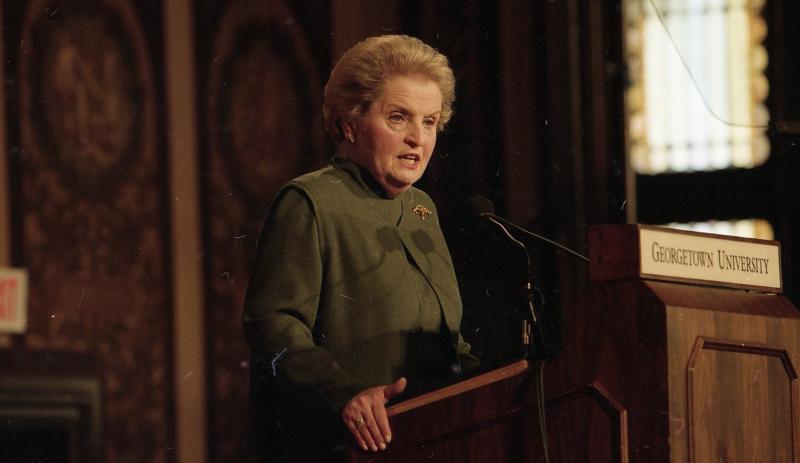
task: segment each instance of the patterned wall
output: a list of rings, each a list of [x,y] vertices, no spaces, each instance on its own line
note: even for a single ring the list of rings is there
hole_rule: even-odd
[[[320,47],[313,46],[307,15],[297,15],[300,2],[289,6],[280,1],[252,2],[243,0],[216,4],[200,1],[198,9],[198,29],[207,32],[199,38],[198,53],[200,76],[199,102],[203,109],[200,134],[203,152],[205,240],[209,378],[209,407],[210,461],[243,461],[247,425],[248,369],[249,352],[241,325],[243,298],[251,269],[258,234],[270,204],[280,185],[291,178],[324,164],[329,153],[320,115],[322,88],[320,80]]]
[[[103,383],[105,462],[169,462],[174,432],[171,413],[172,375],[170,281],[167,256],[169,235],[166,205],[162,94],[160,34],[145,30],[145,24],[159,32],[161,3],[126,0],[71,1],[37,0],[27,2],[5,1],[3,6],[7,93],[8,149],[12,186],[13,264],[27,268],[30,276],[29,332],[14,342],[16,350],[85,353],[96,357]]]

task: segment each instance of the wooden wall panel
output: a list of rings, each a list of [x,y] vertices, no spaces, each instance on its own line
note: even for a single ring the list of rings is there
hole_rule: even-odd
[[[113,0],[90,2],[40,1],[3,3],[7,94],[8,148],[12,190],[13,264],[27,268],[30,274],[29,331],[15,339],[11,351],[84,353],[96,358],[103,379],[105,459],[110,462],[169,462],[173,439],[170,277],[166,258],[169,247],[163,135],[160,23],[160,3]]]
[[[222,3],[198,2],[198,38],[200,130],[206,271],[207,345],[209,380],[209,461],[245,461],[247,430],[249,355],[241,323],[244,295],[249,278],[259,233],[271,202],[279,187],[291,178],[324,165],[330,154],[321,119],[322,69],[326,67],[327,43],[317,43],[318,36],[325,36],[318,26],[325,26],[325,14],[319,15],[317,24],[302,3],[290,5],[280,0],[264,2],[236,1]]]

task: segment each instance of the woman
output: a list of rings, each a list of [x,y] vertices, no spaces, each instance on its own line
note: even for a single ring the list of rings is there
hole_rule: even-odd
[[[243,320],[253,354],[253,390],[256,416],[265,428],[254,439],[266,439],[268,458],[292,460],[330,458],[330,452],[341,451],[347,430],[363,450],[383,451],[392,439],[385,406],[388,401],[403,394],[417,393],[444,383],[475,362],[458,331],[461,318],[461,302],[450,256],[440,230],[435,206],[427,194],[411,186],[422,176],[432,156],[438,133],[451,117],[455,82],[446,57],[416,38],[396,35],[369,38],[347,51],[334,68],[325,89],[323,111],[327,130],[335,141],[348,143],[345,157],[334,159],[330,166],[292,180],[278,194],[262,232],[255,267],[247,294]]]

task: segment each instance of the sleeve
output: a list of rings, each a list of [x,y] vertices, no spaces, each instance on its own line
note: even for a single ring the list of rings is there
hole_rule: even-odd
[[[253,273],[246,293],[243,322],[247,338],[252,351],[253,368],[257,368],[287,396],[300,401],[311,410],[326,410],[337,415],[350,398],[367,387],[342,369],[326,349],[315,344],[313,329],[317,317],[324,274],[317,220],[309,198],[299,189],[289,187],[282,192],[276,200],[260,235]]]

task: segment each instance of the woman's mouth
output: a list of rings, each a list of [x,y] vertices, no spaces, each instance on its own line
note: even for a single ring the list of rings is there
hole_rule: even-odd
[[[405,154],[398,156],[398,158],[403,166],[409,168],[416,168],[419,164],[420,160],[420,156],[416,154]]]

